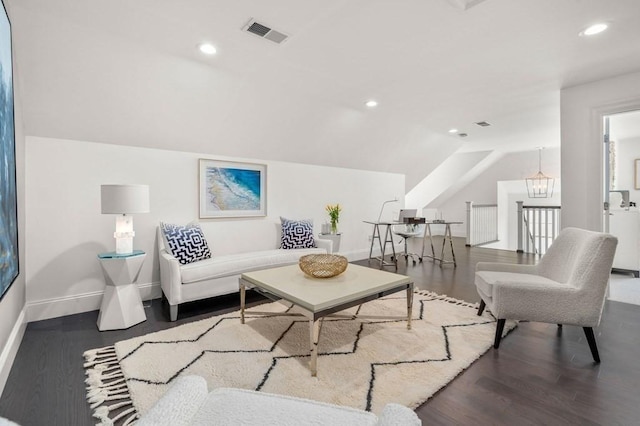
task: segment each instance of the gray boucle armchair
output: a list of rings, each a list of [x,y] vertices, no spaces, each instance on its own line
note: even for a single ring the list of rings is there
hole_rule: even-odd
[[[475,284],[481,299],[478,315],[487,307],[497,319],[497,323],[494,347],[498,350],[506,319],[526,320],[539,322],[576,325],[583,328],[595,362],[600,362],[597,346],[593,330],[600,322],[608,282],[617,243],[617,238],[611,235],[574,228],[564,228],[537,265],[520,265],[480,262],[476,265]]]

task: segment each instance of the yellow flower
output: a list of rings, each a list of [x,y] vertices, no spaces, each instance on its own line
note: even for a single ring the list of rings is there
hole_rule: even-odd
[[[339,222],[339,216],[342,209],[341,208],[339,204],[333,205],[329,204],[325,208],[329,215],[332,222]]]

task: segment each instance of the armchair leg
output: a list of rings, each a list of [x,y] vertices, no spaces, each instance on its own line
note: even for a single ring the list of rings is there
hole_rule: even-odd
[[[506,320],[507,319],[498,319],[497,322],[495,338],[494,343],[494,349],[498,349],[500,344],[501,339],[505,324]]]
[[[586,337],[595,363],[600,363],[600,359],[598,351],[594,333],[592,327],[583,327],[584,332]]]
[[[481,299],[478,309],[477,315],[480,316],[481,316],[486,306],[485,300]]]

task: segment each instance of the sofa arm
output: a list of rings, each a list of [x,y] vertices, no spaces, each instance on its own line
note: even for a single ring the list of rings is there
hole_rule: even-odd
[[[388,403],[384,408],[378,419],[377,425],[382,426],[420,426],[422,423],[414,411],[402,405],[394,403]]]
[[[159,253],[160,277],[161,287],[170,305],[179,305],[182,301],[182,294],[181,296],[182,282],[179,261],[164,249],[161,249]]]
[[[191,424],[194,417],[207,397],[208,393],[206,380],[202,377],[193,375],[189,376],[179,377],[175,382],[147,413],[142,416],[136,424],[139,426],[185,426]]]
[[[320,248],[325,249],[328,254],[334,253],[333,252],[333,242],[330,240],[326,239],[322,239],[316,238],[315,241],[317,247]]]

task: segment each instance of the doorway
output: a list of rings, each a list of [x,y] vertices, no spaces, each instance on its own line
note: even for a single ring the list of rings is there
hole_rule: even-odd
[[[604,116],[604,135],[603,175],[604,201],[603,229],[618,237],[618,245],[613,267],[616,273],[612,273],[609,299],[627,303],[640,304],[640,208],[640,138],[640,110],[637,110]]]

